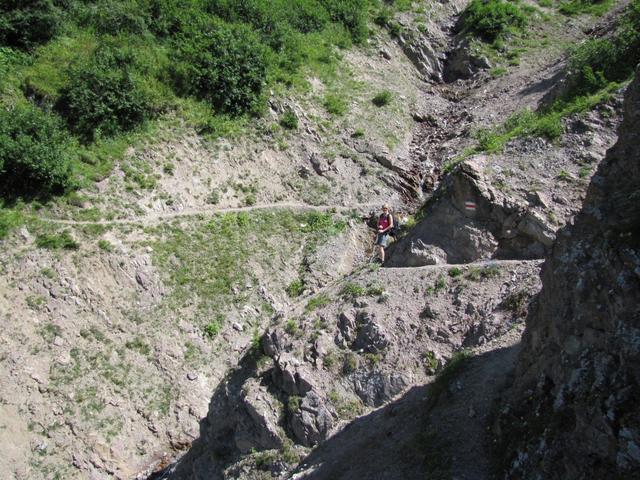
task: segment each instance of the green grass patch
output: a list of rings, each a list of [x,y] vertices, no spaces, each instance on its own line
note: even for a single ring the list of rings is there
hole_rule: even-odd
[[[207,324],[212,314],[223,313],[229,305],[238,305],[246,302],[248,293],[237,292],[257,280],[254,273],[258,264],[269,269],[275,255],[292,258],[296,251],[313,252],[323,241],[344,231],[346,223],[328,213],[312,212],[299,213],[287,210],[229,213],[213,216],[210,221],[188,223],[184,225],[177,223],[157,227],[152,231],[162,239],[153,243],[154,262],[166,272],[174,289],[168,300],[175,309],[195,304],[194,316]],[[291,290],[297,292],[300,287],[296,286]]]
[[[347,105],[343,98],[336,94],[328,94],[324,96],[323,105],[329,114],[341,116],[347,112]]]
[[[293,298],[298,297],[303,293],[305,285],[302,279],[298,278],[289,284],[285,290],[289,296],[289,297]]]
[[[550,107],[539,112],[535,112],[525,109],[510,116],[502,125],[489,129],[481,129],[475,132],[474,136],[477,142],[476,146],[466,150],[458,161],[469,155],[482,152],[493,153],[499,153],[509,141],[516,138],[537,137],[545,138],[550,141],[554,141],[560,138],[564,132],[564,128],[562,124],[562,119],[572,115],[580,114],[593,109],[598,105],[610,100],[614,92],[619,89],[621,85],[617,83],[610,83],[604,88],[593,94],[575,97],[569,100],[558,100]],[[447,167],[449,171],[456,165],[453,163]]]
[[[571,0],[569,1],[561,2],[558,8],[559,12],[571,16],[581,14],[590,14],[596,16],[601,16],[607,12],[615,4],[614,0]]]
[[[56,233],[50,234],[44,233],[36,237],[36,247],[52,250],[78,250],[80,246],[78,242],[72,238],[71,234],[66,229],[60,233]]]
[[[305,307],[305,312],[311,312],[318,309],[330,304],[332,300],[328,296],[324,294],[320,294],[313,298],[308,301]]]

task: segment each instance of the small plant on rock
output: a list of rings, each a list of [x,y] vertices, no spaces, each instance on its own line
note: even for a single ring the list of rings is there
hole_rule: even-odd
[[[298,278],[292,282],[287,286],[285,290],[288,295],[292,298],[298,297],[303,294],[304,288],[304,283],[302,279]]]
[[[365,290],[362,286],[352,282],[347,282],[342,288],[340,292],[341,296],[346,299],[355,299],[365,294]]]
[[[448,274],[450,277],[455,278],[456,278],[462,275],[463,272],[462,271],[459,267],[454,267],[450,269],[449,268]]]
[[[342,370],[345,375],[349,374],[355,371],[358,367],[358,358],[356,354],[352,352],[346,352],[343,357],[343,366]]]

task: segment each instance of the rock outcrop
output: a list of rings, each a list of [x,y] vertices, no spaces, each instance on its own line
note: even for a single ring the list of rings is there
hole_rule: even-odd
[[[624,105],[625,115],[616,145],[610,149],[592,180],[584,206],[573,225],[562,230],[543,268],[543,287],[536,305],[529,315],[514,383],[502,404],[495,425],[500,453],[509,479],[575,479],[584,478],[628,479],[640,477],[640,276],[640,121],[640,79],[637,75],[628,89]]]
[[[390,266],[418,266],[442,263],[463,263],[492,258],[510,258],[529,259],[542,258],[555,239],[555,231],[549,219],[544,217],[540,211],[522,199],[509,195],[493,186],[484,173],[490,162],[486,156],[479,155],[462,163],[445,181],[426,208],[424,218],[411,233],[391,249]]]

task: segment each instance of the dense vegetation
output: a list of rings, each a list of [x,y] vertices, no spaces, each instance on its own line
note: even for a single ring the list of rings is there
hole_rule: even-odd
[[[568,87],[565,97],[574,97],[593,93],[605,87],[613,82],[620,82],[629,79],[640,59],[640,0],[634,0],[628,5],[615,33],[611,37],[605,38],[591,39],[571,50],[569,64]]]
[[[168,112],[174,112],[202,131],[214,131],[217,120],[260,114],[265,104],[265,88],[281,85],[285,88],[303,84],[301,70],[310,65],[330,65],[336,57],[335,47],[344,48],[367,39],[368,17],[382,6],[378,0],[9,0],[0,4],[0,193],[3,198],[44,197],[67,190],[73,183],[74,172],[85,171],[100,162],[100,148]],[[385,8],[393,7],[394,2],[384,2]]]
[[[514,3],[502,0],[472,0],[464,12],[460,19],[460,27],[463,32],[470,33],[488,41],[494,41],[500,36],[510,31],[523,28],[526,24],[526,16],[522,9]]]
[[[605,37],[590,39],[570,49],[569,53],[566,83],[556,100],[536,111],[525,110],[512,115],[501,125],[488,129],[481,129],[475,133],[477,144],[467,150],[459,157],[444,167],[449,170],[460,160],[466,156],[480,151],[499,152],[508,141],[516,137],[536,136],[552,140],[559,138],[563,132],[562,118],[589,110],[605,100],[626,81],[630,79],[640,59],[640,0],[632,0],[622,14],[615,30]],[[516,14],[518,3],[501,0],[473,0],[461,17],[463,32],[487,42],[493,42],[491,48],[504,49],[503,37],[512,34],[522,34],[518,31],[524,24],[518,19],[523,10]],[[604,0],[574,0],[574,8],[569,8],[567,2],[560,3],[558,9],[562,14],[591,13],[601,13],[611,4]]]

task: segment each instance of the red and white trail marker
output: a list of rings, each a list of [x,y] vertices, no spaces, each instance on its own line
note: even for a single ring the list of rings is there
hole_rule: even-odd
[[[469,211],[475,211],[477,207],[476,205],[477,204],[472,201],[465,201],[465,209]]]

